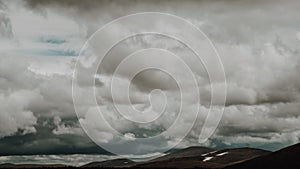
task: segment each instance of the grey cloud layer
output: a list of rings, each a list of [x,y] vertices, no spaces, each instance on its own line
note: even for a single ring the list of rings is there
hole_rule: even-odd
[[[300,25],[298,21],[298,1],[241,1],[170,1],[148,1],[121,1],[38,1],[32,0],[23,2],[19,7],[35,11],[37,15],[47,18],[47,13],[56,12],[70,20],[75,21],[87,37],[107,22],[124,15],[137,12],[150,11],[168,12],[182,16],[201,28],[214,42],[220,54],[224,65],[227,81],[228,95],[223,119],[215,135],[207,144],[211,146],[233,146],[237,144],[259,146],[274,149],[293,143],[299,142],[300,102],[300,80],[299,39]],[[35,144],[47,145],[50,141],[43,141],[43,137],[50,133],[54,138],[59,137],[58,145],[62,142],[67,143],[71,136],[86,137],[75,122],[69,125],[64,120],[71,117],[76,121],[71,94],[71,77],[67,75],[57,75],[45,76],[28,70],[30,63],[36,60],[32,58],[12,56],[12,55],[0,55],[0,137],[9,136],[16,138],[24,138],[29,134],[37,135],[41,132],[45,132]],[[124,49],[136,45],[146,45],[163,46],[165,43],[170,50],[178,50],[178,44],[163,38],[149,36],[127,41],[121,44],[111,54],[103,68],[106,74],[101,77],[97,89],[100,95],[99,102],[111,105],[111,98],[105,79],[113,70],[123,57]],[[132,101],[137,104],[147,101],[147,94],[150,89],[161,88],[170,91],[169,96],[176,98],[173,92],[177,90],[175,85],[166,85],[170,78],[153,73],[143,73],[134,81]],[[111,122],[115,127],[128,134],[134,133],[138,137],[142,131],[152,136],[158,131],[166,129],[174,119],[177,101],[167,107],[171,116],[164,116],[155,123],[147,125],[134,125],[116,115],[118,120]],[[191,65],[199,72],[199,80],[201,95],[201,111],[206,113],[205,103],[210,102],[210,93],[206,74],[200,71],[198,65]],[[197,143],[197,135],[206,115],[200,112],[198,122],[182,146],[188,146]],[[47,131],[41,130],[38,122],[41,116],[55,121],[53,126]],[[88,98],[83,97],[90,84],[85,84],[82,89],[83,98],[80,106],[90,106]],[[4,28],[0,27],[0,34],[11,35],[9,23]],[[110,137],[108,133],[101,135],[106,142]],[[157,82],[157,77],[164,79],[166,83]],[[5,16],[3,22],[8,23],[9,19]],[[182,53],[186,51],[181,45]],[[191,121],[187,118],[183,123]],[[123,80],[126,81],[126,76],[122,76]],[[120,28],[117,32],[126,30]],[[108,105],[107,111],[112,111]],[[284,12],[287,8],[290,12]],[[122,89],[120,84],[120,94]]]

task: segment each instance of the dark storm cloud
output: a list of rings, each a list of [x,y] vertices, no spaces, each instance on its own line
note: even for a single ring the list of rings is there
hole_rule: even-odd
[[[83,133],[79,135],[75,135],[74,133],[64,133],[58,134],[54,132],[57,128],[52,119],[44,118],[40,118],[36,126],[37,132],[33,134],[22,135],[22,133],[18,132],[14,136],[10,136],[0,139],[0,155],[25,155],[48,154],[110,154],[95,144]],[[68,126],[73,126],[77,124],[75,119],[63,119],[64,123],[69,123]]]
[[[0,140],[0,146],[1,150],[0,155],[25,155],[48,154],[110,154],[88,139],[87,136],[82,137],[80,136],[67,136],[69,135],[61,136],[51,136],[51,134],[46,134],[42,135],[36,134],[35,135],[17,136],[12,136],[4,138]]]

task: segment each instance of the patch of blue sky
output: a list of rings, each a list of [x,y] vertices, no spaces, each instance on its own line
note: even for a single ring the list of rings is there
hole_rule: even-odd
[[[37,50],[27,49],[23,49],[19,50],[14,50],[10,52],[11,51],[0,52],[0,54],[5,53],[13,53],[19,55],[29,56],[42,57],[77,57],[78,55],[78,53],[77,52],[72,50],[54,49],[41,49]]]
[[[43,36],[45,37],[40,37],[38,41],[43,43],[58,44],[62,44],[67,42],[68,41],[62,38],[50,36],[45,36],[47,37]]]
[[[64,57],[63,56],[67,57],[72,56],[78,56],[78,53],[76,51],[70,50],[66,50],[52,49],[49,49],[45,50],[38,51],[34,52],[38,55],[43,56],[60,56]]]

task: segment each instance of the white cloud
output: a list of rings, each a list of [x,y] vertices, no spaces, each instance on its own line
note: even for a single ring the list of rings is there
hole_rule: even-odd
[[[300,41],[300,32],[297,32],[296,35],[297,40]]]
[[[61,118],[59,116],[55,116],[53,120],[55,125],[56,125],[56,127],[52,132],[57,135],[67,134],[71,134],[82,135],[83,133],[83,131],[81,127],[77,126],[66,126],[66,124],[62,122]]]
[[[125,136],[125,139],[129,140],[127,141],[131,141],[135,140],[135,135],[132,133],[127,133],[123,136]]]
[[[36,118],[32,111],[28,111],[31,102],[32,102],[36,99],[40,99],[40,96],[38,92],[34,91],[30,91],[20,90],[21,91],[16,91],[8,95],[0,95],[0,122],[1,120],[0,127],[0,137],[11,135],[12,135],[20,131],[24,134],[35,133],[36,131],[35,127],[33,126],[37,124],[37,116]]]

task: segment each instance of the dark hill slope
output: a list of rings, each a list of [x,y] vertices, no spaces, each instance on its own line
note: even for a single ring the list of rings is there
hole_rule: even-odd
[[[243,162],[254,158],[260,156],[266,155],[271,152],[263,150],[258,149],[246,148],[239,148],[237,149],[230,149],[218,151],[211,151],[207,153],[202,153],[200,152],[196,153],[191,149],[188,151],[182,150],[184,153],[171,154],[145,163],[136,165],[137,167],[146,168],[211,168],[222,168],[226,166],[235,164]]]
[[[265,156],[258,157],[248,161],[242,163],[227,167],[224,169],[300,169],[300,144],[296,144],[296,145],[291,146],[280,150]]]

